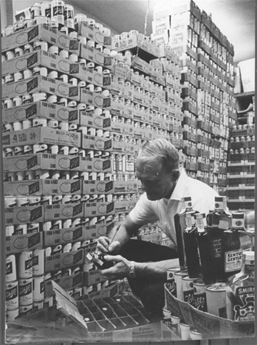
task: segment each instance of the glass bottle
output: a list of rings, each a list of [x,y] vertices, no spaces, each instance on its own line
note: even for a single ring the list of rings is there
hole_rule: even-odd
[[[255,321],[255,259],[255,255],[254,251],[243,251],[243,263],[241,271],[237,274],[230,278],[229,283],[234,295],[235,299],[233,307],[233,319],[237,321]]]
[[[181,270],[185,270],[187,269],[186,258],[185,250],[184,237],[184,230],[188,227],[187,224],[190,220],[191,215],[195,214],[194,213],[192,206],[192,202],[191,197],[187,197],[183,198],[183,207],[182,211],[174,216],[176,235],[178,251],[179,262]]]

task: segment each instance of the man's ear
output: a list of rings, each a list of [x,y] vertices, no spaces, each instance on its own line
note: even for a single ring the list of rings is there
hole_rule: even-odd
[[[174,170],[171,172],[173,180],[177,180],[178,179],[180,174],[179,171],[180,170]]]

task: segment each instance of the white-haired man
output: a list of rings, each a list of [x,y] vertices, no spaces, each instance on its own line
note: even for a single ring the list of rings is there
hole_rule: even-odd
[[[133,293],[140,298],[146,309],[151,313],[160,315],[164,302],[164,294],[163,283],[165,282],[167,269],[178,264],[177,244],[174,221],[174,216],[181,211],[183,206],[182,199],[189,196],[192,198],[192,207],[199,212],[207,213],[214,208],[214,198],[218,195],[216,191],[203,182],[189,177],[183,168],[179,168],[179,154],[176,148],[168,141],[164,139],[155,139],[144,144],[140,150],[135,163],[135,175],[141,181],[144,192],[140,197],[135,207],[131,211],[119,228],[112,242],[111,241],[115,228],[108,236],[103,236],[98,239],[97,250],[104,254],[105,260],[113,263],[112,267],[102,270],[103,274],[109,279],[119,279],[127,276]],[[131,239],[142,225],[156,221],[160,222],[162,229],[170,239],[171,243],[170,247],[159,245],[144,241]]]

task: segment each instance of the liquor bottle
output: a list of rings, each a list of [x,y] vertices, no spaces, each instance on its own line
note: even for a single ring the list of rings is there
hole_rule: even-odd
[[[178,252],[179,262],[181,271],[182,270],[186,270],[187,268],[185,249],[184,238],[184,230],[188,227],[189,229],[189,222],[193,220],[192,219],[191,217],[195,212],[192,207],[192,202],[191,197],[187,197],[183,198],[183,207],[182,211],[174,216],[175,227],[176,233]]]
[[[233,307],[233,319],[237,321],[255,321],[255,262],[254,251],[243,251],[243,263],[242,268],[240,272],[229,279],[229,285],[234,293],[235,301]]]
[[[243,250],[241,247],[240,235],[240,231],[244,230],[244,213],[240,212],[235,212],[237,213],[232,213],[232,224],[231,229],[225,230],[223,233],[223,241],[224,263],[224,281],[230,276],[239,272],[240,272],[242,265],[242,256]]]
[[[223,197],[215,197],[215,209],[212,211],[210,211],[206,218],[207,224],[203,231],[198,232],[198,240],[200,255],[202,277],[205,284],[211,284],[220,281],[224,281],[224,265],[223,242],[223,234],[224,230],[229,228],[229,225],[231,221],[231,217],[228,213],[226,209],[226,204]]]
[[[204,231],[204,228],[205,214],[201,213],[196,213],[194,214],[195,224],[190,225],[192,226],[190,227],[186,227],[185,231],[184,232],[184,240],[186,259],[188,275],[191,278],[199,277],[201,273],[200,258],[199,250],[198,245],[198,233]]]

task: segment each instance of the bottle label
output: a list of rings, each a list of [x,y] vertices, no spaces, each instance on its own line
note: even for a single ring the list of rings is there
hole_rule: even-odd
[[[197,309],[203,311],[207,311],[207,307],[206,294],[205,292],[201,293],[195,293],[194,296],[193,306]]]
[[[211,242],[211,246],[212,256],[215,258],[221,258],[222,254],[222,239],[220,238],[216,238],[218,239],[213,239]]]
[[[194,301],[194,289],[190,289],[183,292],[184,297],[184,301],[192,305]]]
[[[234,320],[240,321],[251,320],[255,320],[255,287],[254,285],[252,286],[238,287],[236,290],[236,296],[242,301],[242,305],[236,304],[235,304],[233,308],[234,312]]]
[[[225,272],[233,272],[241,269],[242,265],[242,250],[238,249],[240,250],[229,251],[225,252]]]

